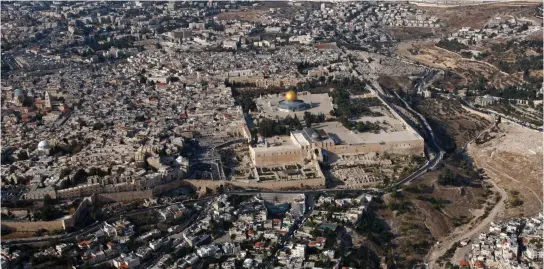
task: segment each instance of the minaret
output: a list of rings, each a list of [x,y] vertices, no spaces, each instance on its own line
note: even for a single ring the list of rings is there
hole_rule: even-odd
[[[45,93],[45,107],[50,109],[51,108],[52,108],[50,95],[49,94],[47,90]]]

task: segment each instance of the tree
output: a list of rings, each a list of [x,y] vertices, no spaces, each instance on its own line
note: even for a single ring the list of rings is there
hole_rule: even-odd
[[[43,202],[44,206],[49,206],[53,205],[53,199],[49,196],[51,195],[46,194],[44,197]]]
[[[28,154],[26,150],[21,150],[17,155],[18,160],[27,160],[29,158]]]
[[[310,128],[312,123],[312,114],[309,112],[304,112],[304,120],[307,128]]]
[[[104,125],[103,123],[99,122],[95,123],[93,125],[93,130],[99,130],[103,129]]]
[[[444,169],[439,176],[438,183],[441,185],[452,185],[456,183],[456,176],[448,167],[445,171]]]

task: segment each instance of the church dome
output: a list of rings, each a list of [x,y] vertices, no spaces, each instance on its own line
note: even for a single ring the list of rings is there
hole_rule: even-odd
[[[14,94],[14,96],[20,96],[25,94],[23,90],[19,89],[15,89]]]
[[[287,92],[285,96],[285,100],[289,101],[293,101],[297,100],[297,93],[292,90],[288,92]]]
[[[41,141],[40,143],[39,141],[38,148],[40,150],[46,150],[50,148],[50,145],[48,141]]]

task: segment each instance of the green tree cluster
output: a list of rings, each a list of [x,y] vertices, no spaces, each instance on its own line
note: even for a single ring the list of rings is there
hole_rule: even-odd
[[[313,123],[320,123],[325,121],[325,115],[322,113],[320,113],[316,115],[306,111],[304,114],[304,119],[306,126],[306,127],[310,128]]]
[[[459,43],[457,39],[448,40],[446,39],[441,39],[437,44],[437,46],[451,51],[458,52],[464,49],[466,49],[469,47],[464,44],[460,43]]]
[[[274,120],[265,118],[260,121],[257,128],[257,132],[264,137],[270,137],[278,135],[288,135],[291,131],[298,130],[302,130],[302,125],[297,117],[291,117],[289,114],[286,118],[282,119]]]
[[[447,169],[441,171],[441,172],[438,179],[438,183],[441,185],[455,185],[457,182],[457,176],[453,172],[451,169],[447,168]]]

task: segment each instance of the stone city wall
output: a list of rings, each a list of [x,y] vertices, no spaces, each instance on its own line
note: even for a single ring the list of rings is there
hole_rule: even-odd
[[[413,141],[387,142],[383,144],[378,143],[368,144],[344,145],[336,145],[327,149],[332,153],[338,155],[355,155],[374,152],[382,153],[383,152],[388,152],[400,154],[415,155],[422,155],[424,151],[424,140]]]
[[[153,198],[153,190],[147,190],[143,191],[133,191],[113,193],[102,193],[97,195],[97,201],[102,203],[117,202],[127,202],[137,200],[142,200],[149,199]]]
[[[208,180],[183,180],[183,185],[189,186],[195,189],[199,189],[208,188],[214,190],[218,189],[221,185],[225,186],[229,185],[234,186],[245,188],[258,188],[276,190],[299,188],[300,189],[314,189],[321,188],[325,187],[325,177],[321,178],[307,179],[300,180],[278,181],[271,181],[257,182],[253,180],[240,180],[226,181],[220,180],[216,181]]]
[[[179,178],[168,183],[157,186],[154,188],[153,188],[152,192],[153,196],[156,196],[168,191],[178,188],[181,186],[181,181]]]
[[[1,229],[5,231],[22,232],[35,232],[39,230],[44,229],[49,231],[58,230],[64,230],[64,225],[63,220],[47,221],[7,221],[3,220],[1,225]]]
[[[65,230],[74,227],[77,220],[81,214],[88,207],[94,204],[96,198],[94,194],[92,196],[84,198],[83,200],[75,211],[74,214],[66,218],[56,220],[52,221],[3,221],[1,227],[2,225],[2,230],[22,232],[35,232],[44,229],[49,231],[58,230]]]
[[[63,219],[63,223],[64,229],[70,228],[74,227],[79,217],[86,209],[94,204],[96,200],[96,195],[92,195],[88,197],[85,197],[78,207],[74,213],[70,218]]]
[[[287,149],[284,151],[280,151],[274,148],[270,148],[270,152],[263,152],[261,151],[257,152],[252,148],[250,148],[250,153],[253,161],[256,166],[261,166],[281,164],[292,163],[302,163],[304,160],[306,151],[296,146],[292,146],[292,148]]]

